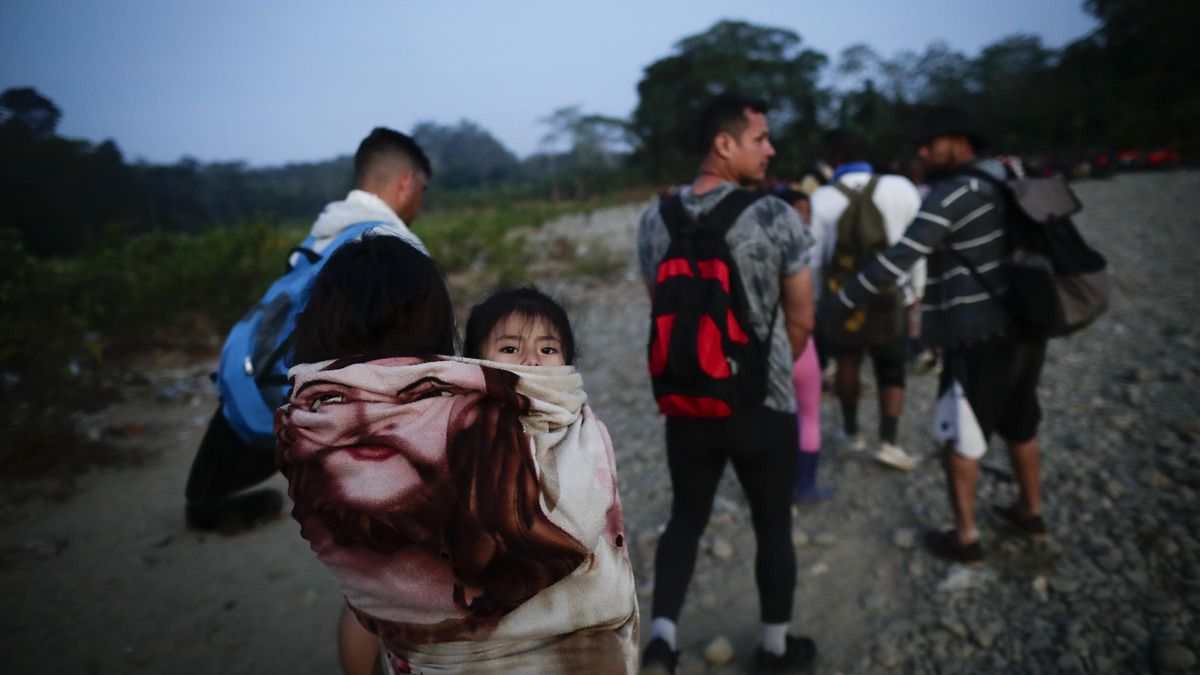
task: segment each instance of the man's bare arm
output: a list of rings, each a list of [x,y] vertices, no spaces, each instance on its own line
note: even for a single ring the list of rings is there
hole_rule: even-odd
[[[805,267],[801,272],[780,280],[781,306],[788,338],[791,347],[793,362],[802,354],[812,333],[814,325],[814,306],[811,267]]]

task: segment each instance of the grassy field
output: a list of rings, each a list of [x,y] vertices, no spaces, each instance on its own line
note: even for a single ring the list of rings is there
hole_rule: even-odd
[[[307,224],[285,226],[251,223],[197,233],[153,233],[93,248],[85,255],[68,258],[36,258],[14,244],[0,254],[0,399],[4,406],[0,419],[10,431],[11,442],[0,448],[0,476],[37,475],[47,469],[46,459],[54,447],[89,446],[70,428],[70,411],[101,405],[111,391],[112,376],[132,355],[160,349],[214,352],[227,331],[283,270],[288,251],[305,237]],[[509,202],[487,207],[444,209],[424,214],[413,227],[451,278],[470,278],[474,289],[523,279],[527,258],[523,234],[558,216],[618,203],[622,194],[603,199],[562,202]],[[581,271],[587,273],[587,261],[581,261]],[[10,232],[9,241],[20,240]]]

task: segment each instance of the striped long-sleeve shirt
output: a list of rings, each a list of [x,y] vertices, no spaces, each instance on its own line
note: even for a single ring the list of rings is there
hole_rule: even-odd
[[[839,292],[838,299],[848,307],[854,307],[873,293],[892,285],[921,259],[927,258],[926,290],[921,306],[923,336],[933,345],[952,346],[996,335],[1006,330],[1010,321],[1007,314],[990,296],[952,250],[968,259],[999,294],[1008,289],[1001,265],[1007,244],[1000,213],[996,209],[994,187],[987,182],[976,177],[954,176],[937,183],[923,202],[916,217],[899,240],[859,271],[858,277]],[[994,159],[976,163],[977,168],[1003,178],[1005,168]]]

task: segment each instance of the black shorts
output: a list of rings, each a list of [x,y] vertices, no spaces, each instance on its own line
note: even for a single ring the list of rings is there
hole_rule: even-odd
[[[956,440],[956,451],[968,457],[982,456],[989,438],[994,431],[1009,443],[1021,443],[1036,437],[1041,416],[1037,388],[1045,355],[1046,343],[1044,339],[1032,340],[1015,336],[1004,336],[944,350],[944,364],[939,383],[937,419],[935,433],[939,441]]]
[[[893,341],[882,345],[865,347],[855,346],[844,346],[831,343],[826,344],[828,352],[835,360],[852,359],[861,362],[864,352],[870,355],[877,387],[904,387],[906,370],[906,349],[905,338],[902,336]]]

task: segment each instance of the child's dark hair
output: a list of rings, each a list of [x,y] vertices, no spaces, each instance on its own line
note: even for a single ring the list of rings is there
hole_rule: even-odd
[[[529,319],[541,319],[549,323],[558,332],[565,365],[573,365],[577,356],[575,338],[566,312],[556,301],[533,286],[497,291],[471,309],[466,327],[463,347],[465,356],[472,358],[482,358],[482,347],[500,321],[513,313]]]
[[[457,336],[452,306],[442,273],[430,258],[399,237],[368,234],[358,241],[347,243],[334,252],[313,281],[307,306],[298,317],[293,335],[293,362],[306,363],[358,355],[377,357],[390,356],[415,356],[454,353]]]

